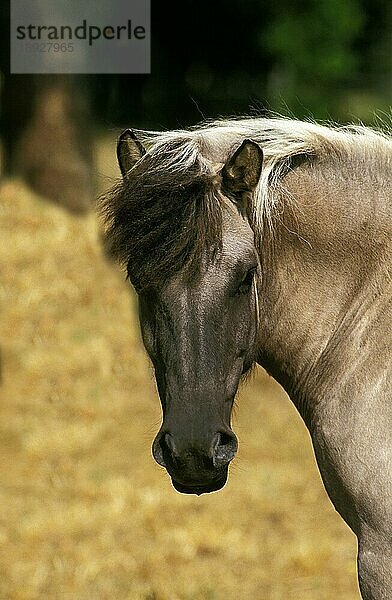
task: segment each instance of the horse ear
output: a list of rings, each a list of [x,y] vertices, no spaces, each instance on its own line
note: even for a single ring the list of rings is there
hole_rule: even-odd
[[[131,129],[126,129],[121,134],[118,140],[117,147],[117,157],[122,176],[125,178],[130,170],[131,170],[136,163],[146,152],[145,148],[137,138],[136,134]]]
[[[261,174],[263,158],[263,152],[260,146],[252,140],[246,139],[228,160],[222,170],[222,190],[232,196],[239,196],[246,192],[253,192],[257,185]]]

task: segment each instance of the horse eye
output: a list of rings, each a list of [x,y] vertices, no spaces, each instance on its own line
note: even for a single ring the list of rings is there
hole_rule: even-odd
[[[240,294],[246,294],[250,291],[253,281],[256,270],[256,267],[251,267],[253,268],[249,269],[247,273],[241,282],[238,288],[237,293]]]

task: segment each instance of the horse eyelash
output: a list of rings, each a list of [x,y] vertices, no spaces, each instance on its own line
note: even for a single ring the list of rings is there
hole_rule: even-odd
[[[257,270],[257,267],[252,267],[254,268],[249,269],[238,287],[237,294],[242,295],[248,293],[249,290],[251,286],[255,275]],[[241,291],[241,286],[246,286],[246,290]]]

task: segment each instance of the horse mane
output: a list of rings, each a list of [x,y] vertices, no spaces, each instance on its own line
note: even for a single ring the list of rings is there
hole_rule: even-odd
[[[260,236],[266,224],[272,226],[274,208],[278,199],[284,190],[282,183],[285,174],[297,164],[298,156],[304,162],[334,160],[342,166],[348,158],[358,157],[363,160],[369,155],[391,156],[392,140],[389,135],[362,125],[341,127],[281,118],[243,118],[208,122],[190,129],[161,132],[136,131],[138,138],[147,147],[147,154],[132,169],[128,178],[117,185],[103,198],[101,206],[106,224],[106,239],[110,254],[127,266],[129,275],[136,288],[141,290],[153,284],[158,285],[166,280],[169,274],[178,272],[187,264],[191,274],[195,272],[198,257],[202,254],[209,259],[220,250],[222,238],[222,201],[218,190],[219,172],[227,160],[244,139],[251,139],[260,144],[264,154],[262,174],[254,194],[252,211],[255,234]]]
[[[206,260],[212,260],[221,247],[222,235],[222,225],[221,202],[212,178],[202,158],[190,144],[177,140],[171,140],[160,145],[160,151],[151,151],[132,169],[127,178],[115,186],[101,200],[101,209],[106,225],[105,237],[108,253],[126,267],[130,279],[139,293],[154,286],[158,287],[164,284],[169,275],[181,271],[185,266],[188,277],[193,277],[199,269],[201,255]]]

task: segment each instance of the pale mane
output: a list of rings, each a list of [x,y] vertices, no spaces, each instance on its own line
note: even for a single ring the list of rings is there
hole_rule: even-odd
[[[251,139],[259,143],[264,152],[264,160],[262,174],[254,199],[254,218],[256,226],[260,231],[265,223],[271,223],[272,212],[279,192],[282,175],[287,172],[293,158],[301,155],[319,158],[331,155],[343,157],[378,152],[388,161],[392,160],[392,139],[389,135],[361,125],[337,126],[280,118],[237,119],[212,121],[188,130],[177,130],[164,132],[136,131],[137,135],[147,147],[150,155],[160,158],[159,169],[173,174],[183,172],[197,163],[204,174],[214,174],[220,169],[231,153],[245,139]]]
[[[341,128],[285,119],[242,119],[211,122],[188,130],[161,132],[135,132],[148,150],[122,180],[100,199],[100,206],[105,225],[106,251],[124,265],[132,282],[140,292],[150,287],[162,285],[175,273],[185,270],[190,279],[198,274],[202,260],[213,260],[222,247],[223,224],[222,211],[223,199],[218,190],[219,174],[227,160],[245,139],[255,140],[263,150],[264,158],[261,178],[253,196],[252,225],[257,239],[262,236],[266,226],[274,233],[274,217],[280,213],[274,209],[280,198],[295,205],[296,199],[284,188],[285,176],[291,169],[317,167],[317,173],[322,172],[323,164],[328,168],[331,164],[337,177],[350,178],[354,175],[368,177],[384,177],[389,180],[392,164],[392,142],[390,137],[362,126]]]

